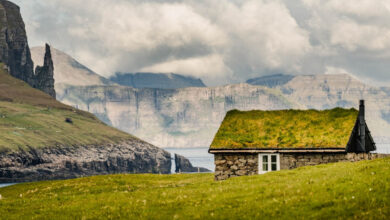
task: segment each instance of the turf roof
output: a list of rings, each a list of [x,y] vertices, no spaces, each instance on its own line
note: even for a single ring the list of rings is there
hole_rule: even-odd
[[[259,148],[345,148],[348,142],[359,112],[355,109],[348,109],[336,108],[331,110],[325,110],[321,111],[315,110],[291,110],[269,111],[243,111],[233,110],[228,112],[217,133],[210,147],[212,149],[228,149]]]

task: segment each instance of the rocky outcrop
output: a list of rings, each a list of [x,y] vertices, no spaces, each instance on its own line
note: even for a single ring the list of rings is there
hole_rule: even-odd
[[[83,86],[94,85],[114,85],[116,84],[107,79],[99,75],[92,70],[85,66],[69,55],[55,48],[51,44],[50,49],[55,71],[54,77],[55,81],[55,90],[59,91],[63,85]],[[34,64],[40,64],[44,63],[44,59],[46,48],[41,46],[31,48],[31,54]]]
[[[175,172],[178,173],[185,172],[183,173],[201,172],[211,172],[211,171],[205,168],[199,167],[193,167],[193,166],[189,160],[183,156],[176,154],[175,155]]]
[[[162,173],[166,174],[170,173],[171,165],[171,158],[170,153],[156,147],[140,140],[135,139],[122,142],[118,144],[114,144],[87,146],[55,147],[21,149],[16,152],[6,152],[0,153],[0,183],[33,181],[42,180],[75,178],[84,176],[121,173]]]
[[[0,62],[5,63],[7,66],[11,75],[26,82],[31,86],[46,92],[53,97],[55,97],[54,88],[54,84],[52,75],[53,69],[47,68],[40,68],[38,74],[34,74],[34,67],[27,39],[24,22],[21,16],[19,7],[11,2],[4,0],[0,0]],[[49,66],[51,57],[46,57],[47,63]]]
[[[114,76],[110,77],[110,80],[120,85],[133,87],[134,88],[149,88],[170,89],[174,89],[192,87],[206,87],[202,80],[195,78],[172,73],[167,74],[163,73],[116,73]]]
[[[11,75],[26,82],[34,87],[35,85],[35,80],[33,68],[33,63],[31,59],[30,50],[28,45],[24,22],[21,16],[19,7],[11,2],[4,0],[0,0],[0,56],[1,62],[5,63],[9,67],[9,71]]]
[[[52,59],[50,46],[46,43],[45,49],[45,53],[43,66],[37,66],[35,71],[36,85],[39,89],[48,94],[54,98],[56,98],[56,93],[54,87],[54,68],[53,61]]]

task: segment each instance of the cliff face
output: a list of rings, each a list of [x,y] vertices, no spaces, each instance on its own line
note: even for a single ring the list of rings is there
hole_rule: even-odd
[[[133,139],[114,144],[81,146],[73,146],[57,148],[49,147],[39,149],[33,148],[5,154],[0,154],[0,183],[11,182],[37,181],[42,180],[75,178],[84,176],[123,173],[162,173],[166,174],[170,173],[171,165],[170,154],[167,152],[137,139]]]
[[[25,27],[23,20],[21,16],[19,7],[11,2],[5,0],[1,0],[0,3],[0,57],[2,62],[7,64],[9,68],[11,75],[24,81],[31,85],[35,85],[34,73],[33,68],[33,62],[32,62],[26,34]]]
[[[185,173],[190,173],[199,172],[197,173],[206,172],[211,172],[211,171],[205,168],[201,167],[193,167],[193,166],[189,160],[183,156],[176,154],[175,155],[175,172],[178,173],[184,172]]]
[[[49,68],[40,69],[40,73],[36,74],[34,72],[34,67],[27,39],[24,22],[21,16],[19,7],[11,2],[4,0],[0,0],[0,62],[5,63],[8,67],[11,75],[26,82],[31,86],[46,92],[55,98],[54,87],[54,83],[51,71],[54,71]]]
[[[209,146],[227,111],[232,109],[247,110],[257,109],[264,110],[287,109],[291,108],[298,109],[326,109],[335,107],[352,108],[357,108],[359,99],[365,99],[367,104],[367,122],[375,139],[387,136],[390,129],[390,98],[388,94],[388,89],[371,87],[347,75],[314,75],[312,76],[297,76],[281,84],[272,84],[273,89],[260,86],[254,86],[246,84],[231,85],[212,88],[192,88],[163,90],[159,89],[135,89],[127,87],[114,86],[108,87],[95,86],[83,87],[68,87],[58,98],[62,101],[78,108],[92,112],[101,119],[117,128],[132,133],[145,140],[162,147],[204,147]]]
[[[159,89],[137,89],[119,86],[103,86],[69,87],[62,93],[58,95],[58,99],[77,108],[92,112],[105,122],[115,127],[133,134],[160,147],[202,147],[209,146],[215,134],[227,111],[235,108],[244,110],[261,109],[282,109],[296,107],[286,99],[285,99],[279,91],[246,84],[238,84],[212,88]]]

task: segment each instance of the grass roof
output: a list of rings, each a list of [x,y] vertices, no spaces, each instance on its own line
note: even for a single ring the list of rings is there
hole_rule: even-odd
[[[319,111],[317,110],[291,110],[269,111],[243,111],[233,110],[228,112],[217,133],[211,145],[210,149],[231,149],[254,148],[345,148],[348,142],[359,112],[355,109],[350,109],[334,108],[336,109]]]

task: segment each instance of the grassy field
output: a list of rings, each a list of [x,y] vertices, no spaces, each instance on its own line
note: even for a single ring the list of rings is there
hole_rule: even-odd
[[[57,101],[41,91],[32,88],[26,83],[11,76],[3,70],[3,65],[0,63],[0,152],[17,150],[28,146],[36,148],[48,146],[66,145],[69,146],[74,145],[103,144],[116,142],[120,140],[135,138],[135,137],[108,126],[103,123],[90,113],[78,110]],[[71,118],[74,123],[66,123],[65,118]]]
[[[100,176],[61,181],[55,181],[21,184],[0,189],[1,196],[0,207],[1,219],[146,219],[310,219],[388,219],[390,215],[390,158],[371,161],[365,161],[354,163],[340,163],[300,168],[295,170],[274,172],[262,175],[232,178],[226,181],[214,182],[212,174],[142,175],[122,175]]]
[[[317,110],[291,110],[269,111],[261,111],[257,110],[251,111],[243,111],[233,110],[228,112],[217,133],[210,147],[215,149],[228,148],[322,148],[344,148],[346,147],[356,121],[358,115],[358,111],[354,109],[347,109],[335,108],[335,109],[319,111]]]

